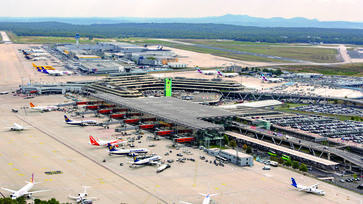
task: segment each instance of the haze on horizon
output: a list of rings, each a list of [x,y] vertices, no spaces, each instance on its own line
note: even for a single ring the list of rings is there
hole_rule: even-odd
[[[248,15],[254,17],[261,17],[265,18],[278,17],[288,18],[301,17],[323,21],[344,21],[363,22],[363,15],[361,15],[363,4],[363,0],[264,0],[165,0],[105,0],[101,1],[97,0],[30,0],[14,0],[10,1],[4,0],[0,0],[1,5],[0,12],[0,17],[147,17],[168,18],[181,17],[190,18],[197,17],[220,16],[228,14],[239,15]]]

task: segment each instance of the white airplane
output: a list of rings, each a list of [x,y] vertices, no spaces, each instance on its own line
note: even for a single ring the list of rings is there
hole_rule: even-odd
[[[261,73],[261,78],[260,79],[264,81],[267,81],[273,83],[278,83],[283,81],[285,79],[281,78],[267,78],[262,74]]]
[[[210,71],[202,71],[198,68],[200,67],[197,67],[197,71],[202,74],[209,75],[214,75],[218,73],[218,72],[214,70]]]
[[[30,60],[34,61],[47,60],[47,58],[45,57],[35,57]]]
[[[35,110],[44,111],[53,111],[58,109],[58,107],[56,106],[35,106],[31,101],[30,103],[30,108]]]
[[[292,182],[292,184],[290,184],[296,188],[298,188],[299,191],[303,191],[302,190],[308,193],[313,193],[321,195],[325,195],[325,192],[319,189],[318,190],[318,185],[320,184],[315,184],[311,186],[304,186],[297,184],[294,178],[291,178]]]
[[[42,192],[48,191],[50,190],[45,190],[35,191],[29,192],[29,190],[31,190],[33,188],[34,184],[38,184],[34,182],[34,178],[32,173],[32,175],[31,182],[27,182],[27,184],[19,190],[18,191],[10,190],[12,189],[3,188],[1,189],[8,191],[12,193],[10,196],[10,198],[14,200],[22,196],[27,196],[27,198],[31,198],[32,194]]]
[[[10,128],[10,131],[23,131],[23,130],[28,128],[32,126],[25,126],[25,127],[22,125],[16,124],[18,123],[13,123],[14,126],[12,127],[7,127]]]
[[[218,75],[226,77],[235,77],[239,75],[238,73],[224,73],[220,72],[217,68]]]
[[[96,125],[98,122],[95,120],[88,120],[76,121],[70,120],[65,114],[64,116],[66,124],[73,125],[87,126],[88,125]]]
[[[64,73],[62,71],[52,70],[48,70],[43,67],[40,68],[42,68],[41,71],[38,67],[38,71],[40,71],[40,72],[48,74],[52,76],[63,76]]]
[[[120,144],[125,144],[128,142],[124,140],[97,140],[91,136],[89,136],[90,140],[90,144],[97,146],[108,146],[108,144],[118,146]]]
[[[133,167],[135,165],[152,165],[161,164],[158,162],[156,162],[162,158],[159,156],[155,156],[148,158],[140,160],[138,159],[137,158],[135,154],[133,154],[133,158],[134,160],[133,162],[129,162],[131,163],[130,167]]]
[[[204,198],[202,204],[210,204],[211,200],[211,197],[218,195],[219,194],[209,194],[209,184],[208,187],[208,192],[207,194],[199,193],[200,195],[204,196]],[[178,202],[186,204],[193,204],[191,203],[190,203],[182,201],[178,201]]]
[[[107,145],[109,148],[109,155],[115,154],[116,155],[131,155],[141,153],[146,153],[150,150],[144,148],[134,149],[117,149],[109,143]]]
[[[88,194],[86,191],[87,188],[91,188],[90,187],[84,186],[83,185],[84,191],[83,193],[78,193],[78,196],[73,196],[69,195],[69,198],[76,200],[77,203],[79,203],[83,201],[88,200],[96,199],[96,197],[88,197],[87,198]]]

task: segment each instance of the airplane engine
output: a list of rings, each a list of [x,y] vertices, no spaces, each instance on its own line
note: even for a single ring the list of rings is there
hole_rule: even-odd
[[[30,193],[26,196],[28,199],[32,198],[32,194]]]
[[[11,128],[11,131],[14,131],[14,128]]]

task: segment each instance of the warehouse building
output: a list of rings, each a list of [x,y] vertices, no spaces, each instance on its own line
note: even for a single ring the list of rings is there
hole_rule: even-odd
[[[229,162],[235,164],[239,166],[253,166],[253,156],[236,151],[237,150],[229,149],[221,150],[217,148],[214,148],[210,149],[206,149],[207,153],[214,156],[219,156],[226,159]]]

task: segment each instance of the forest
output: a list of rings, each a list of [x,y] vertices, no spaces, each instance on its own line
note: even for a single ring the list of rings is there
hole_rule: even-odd
[[[220,24],[197,24],[175,23],[131,23],[109,24],[78,25],[55,22],[29,22],[25,23],[17,22],[0,22],[0,30],[11,31],[19,36],[43,36],[66,37],[73,37],[77,32],[82,37],[109,38],[147,37],[152,38],[187,39],[227,39],[239,41],[277,43],[329,43],[352,44],[363,45],[363,29],[308,28],[265,27],[240,26]]]

